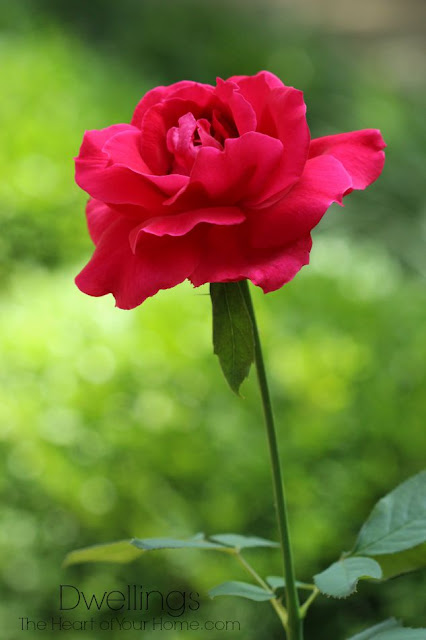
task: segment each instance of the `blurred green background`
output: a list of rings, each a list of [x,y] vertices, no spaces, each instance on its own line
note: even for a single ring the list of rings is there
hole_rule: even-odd
[[[209,601],[206,590],[224,580],[246,578],[232,559],[195,551],[157,552],[129,565],[84,565],[61,569],[62,559],[73,548],[123,538],[229,532],[276,537],[267,449],[254,376],[244,385],[243,401],[229,393],[212,352],[209,291],[184,285],[160,294],[132,312],[115,310],[112,297],[94,300],[78,292],[72,280],[92,253],[83,215],[86,197],[73,183],[73,156],[77,154],[84,130],[129,121],[135,104],[148,88],[186,78],[213,84],[216,78],[268,69],[305,92],[312,136],[368,127],[380,128],[388,145],[384,174],[367,192],[351,194],[344,209],[334,206],[314,234],[312,264],[281,290],[267,296],[256,290],[254,294],[270,374],[288,490],[298,576],[306,581],[352,545],[359,527],[379,497],[425,465],[425,270],[426,210],[424,192],[426,140],[422,14],[424,2],[406,2],[289,2],[271,3],[104,0],[23,0],[13,3],[0,2],[0,62],[2,86],[0,105],[0,309],[0,443],[2,464],[0,528],[1,578],[0,616],[7,640],[20,639],[19,616],[41,619],[58,615],[58,584],[72,584],[90,594],[141,583],[149,589],[198,591],[202,600],[197,619],[240,620],[244,639],[282,637],[270,605],[228,598]],[[361,584],[358,594],[343,602],[319,598],[306,622],[306,640],[340,640],[393,614],[413,626],[424,625],[425,576],[417,573],[380,585]],[[261,572],[276,574],[281,569],[278,552],[253,551],[247,555]],[[143,635],[183,640],[203,634],[166,631]],[[95,640],[106,633],[67,633]],[[232,633],[214,631],[212,638],[232,637]],[[119,640],[124,632],[108,634]]]

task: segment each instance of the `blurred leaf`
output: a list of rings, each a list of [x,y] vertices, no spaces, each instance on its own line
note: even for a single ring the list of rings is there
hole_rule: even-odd
[[[369,640],[375,637],[379,632],[393,628],[402,626],[395,618],[391,618],[370,628],[352,637],[347,640]]]
[[[264,601],[274,599],[274,594],[258,586],[243,582],[235,581],[229,581],[231,582],[226,582],[211,589],[208,593],[211,598],[219,596],[237,596],[256,601]]]
[[[168,537],[161,538],[133,539],[130,543],[139,549],[144,551],[168,549],[182,549],[186,548],[197,549],[212,549],[226,552],[228,549],[222,545],[207,540],[200,534],[186,540],[181,539],[167,538]]]
[[[398,553],[382,555],[377,556],[376,559],[379,563],[383,572],[383,579],[387,579],[406,573],[426,568],[426,542],[413,548]]]
[[[415,629],[403,628],[399,622],[393,618],[392,618],[351,637],[347,640],[426,640],[426,629]]]
[[[367,520],[361,529],[353,553],[374,556],[384,554],[389,554],[411,548],[426,541],[426,470],[407,480],[383,498],[376,504]]]
[[[276,591],[277,589],[281,589],[285,588],[285,579],[279,576],[268,576],[267,578],[266,576],[266,581],[273,590]]]
[[[379,564],[371,558],[357,557],[343,559],[334,563],[323,572],[314,576],[314,581],[319,590],[326,595],[338,598],[344,598],[350,595],[356,591],[357,584],[360,579],[381,579],[382,575],[382,571]]]
[[[244,536],[237,534],[219,534],[217,535],[210,536],[210,539],[223,545],[234,548],[239,549],[261,547],[269,547],[276,548],[280,546],[279,543],[259,537],[251,536]]]
[[[92,546],[70,552],[65,558],[64,566],[78,563],[107,561],[108,562],[129,562],[140,556],[141,552],[159,550],[184,549],[191,549],[214,550],[232,554],[236,549],[262,547],[275,547],[279,544],[259,537],[242,536],[235,534],[220,534],[211,537],[209,541],[201,532],[188,539],[178,539],[165,537],[159,538],[134,539],[127,541],[120,541],[112,543]]]
[[[254,344],[252,323],[239,282],[231,282],[227,283],[210,283],[210,294],[212,302],[213,324],[213,337],[214,353],[218,356],[222,370],[228,383],[233,391],[238,395],[241,384],[248,375],[252,363],[254,359]]]
[[[65,558],[63,565],[65,567],[75,564],[93,562],[127,563],[133,560],[141,554],[133,547],[130,540],[124,540],[106,544],[101,544],[75,550],[69,553]]]
[[[361,553],[375,559],[376,565],[381,567],[381,575],[367,574],[377,579],[387,579],[411,571],[420,569],[426,566],[426,480],[426,472],[424,471],[407,480],[383,498],[376,504],[367,520],[361,529],[355,546],[350,556],[334,564],[315,579],[317,586],[323,591],[322,586],[316,581],[319,576],[326,577],[325,589],[330,588],[328,580],[336,578],[336,571],[342,573],[343,569],[348,567],[357,569],[357,565],[352,562],[358,559],[364,562],[368,559],[360,557]],[[355,582],[350,593],[357,587]],[[336,593],[341,593],[338,585]],[[332,584],[331,589],[335,588]]]
[[[404,628],[401,627],[380,632],[376,635],[372,636],[372,640],[426,640],[426,629],[422,629]]]

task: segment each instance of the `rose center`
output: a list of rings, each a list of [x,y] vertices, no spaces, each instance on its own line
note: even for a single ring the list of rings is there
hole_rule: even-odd
[[[173,160],[171,169],[173,173],[177,173],[189,175],[199,150],[204,146],[212,146],[218,149],[223,149],[221,142],[212,134],[212,126],[206,118],[195,119],[192,113],[189,112],[178,119],[178,126],[172,127],[168,130],[166,142],[168,151],[172,154]]]

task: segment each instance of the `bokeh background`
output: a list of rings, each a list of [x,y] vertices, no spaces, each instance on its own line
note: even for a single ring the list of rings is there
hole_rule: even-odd
[[[62,558],[73,548],[122,538],[232,531],[276,538],[267,450],[254,376],[244,385],[243,401],[229,393],[212,352],[209,291],[184,285],[156,296],[131,313],[115,309],[112,298],[92,299],[78,292],[72,280],[92,253],[83,215],[86,197],[73,183],[73,164],[84,130],[128,121],[139,98],[148,88],[186,78],[213,84],[216,78],[268,69],[305,92],[312,136],[368,127],[380,128],[388,145],[386,167],[380,180],[366,192],[352,194],[343,210],[335,204],[315,232],[312,264],[281,290],[267,296],[254,292],[270,375],[287,482],[298,576],[306,581],[352,545],[360,525],[379,497],[425,465],[425,241],[426,229],[424,174],[426,145],[425,102],[425,5],[422,0],[210,2],[187,0],[21,0],[2,3],[0,14],[0,59],[2,94],[0,101],[0,322],[1,568],[0,616],[6,639],[21,638],[18,617],[41,619],[58,615],[58,584],[73,584],[90,594],[138,583],[167,592],[174,589],[200,592],[201,604],[197,619],[240,620],[244,639],[282,637],[270,605],[235,599],[208,600],[207,589],[224,580],[246,578],[232,559],[195,551],[158,552],[129,565],[83,565],[61,569]],[[382,585],[361,584],[358,594],[343,602],[319,598],[306,623],[306,640],[340,640],[393,614],[411,625],[424,625],[425,574],[412,574]],[[252,551],[247,556],[263,574],[279,573],[279,553]],[[99,634],[68,632],[69,636],[98,640]],[[169,639],[205,636],[167,631]],[[234,634],[216,631],[211,637],[224,638]]]

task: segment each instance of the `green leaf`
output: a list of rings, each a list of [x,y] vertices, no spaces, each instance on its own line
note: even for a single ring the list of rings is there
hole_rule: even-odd
[[[132,545],[130,540],[124,540],[106,544],[100,544],[72,551],[66,555],[63,565],[65,567],[75,564],[91,562],[103,562],[126,563],[132,561],[141,554]]]
[[[371,636],[372,640],[426,640],[426,629],[420,629],[406,628],[400,627],[402,628],[397,628],[383,631],[374,636]]]
[[[280,546],[279,543],[259,537],[251,536],[244,536],[237,534],[219,534],[217,535],[210,536],[210,539],[223,545],[237,549],[264,547],[276,548]]]
[[[285,588],[285,580],[283,577],[277,576],[269,576],[265,578],[268,584],[274,591]]]
[[[393,618],[392,618],[360,633],[347,640],[426,640],[426,629],[415,629],[403,628],[399,622]]]
[[[136,538],[131,541],[131,544],[143,551],[159,550],[166,549],[184,549],[188,548],[193,549],[211,549],[228,552],[230,550],[220,544],[206,540],[200,533],[195,536],[188,539],[177,539],[165,537],[161,538],[154,538],[138,539]]]
[[[383,580],[385,580],[408,572],[415,571],[426,568],[426,542],[416,547],[398,553],[382,555],[378,555],[375,559],[379,562],[383,572]]]
[[[208,593],[211,598],[219,596],[237,596],[256,601],[267,601],[275,598],[274,594],[258,586],[243,582],[235,581],[230,581],[219,585],[211,589]]]
[[[270,586],[274,593],[277,598],[281,598],[284,594],[285,590],[285,579],[279,576],[268,576],[265,580],[268,585]]]
[[[417,570],[426,567],[426,470],[410,478],[400,485],[376,504],[367,520],[362,527],[353,550],[346,557],[346,561],[367,556],[379,563],[382,570],[381,579],[385,580],[404,573]]]
[[[96,545],[70,552],[64,560],[64,567],[72,564],[88,562],[113,562],[122,563],[129,562],[139,557],[141,553],[158,550],[187,549],[214,550],[229,554],[243,548],[268,547],[278,547],[278,543],[255,536],[241,536],[237,534],[219,534],[208,539],[201,532],[188,539],[178,539],[166,537],[141,539],[135,538],[131,540],[120,541],[107,544]]]
[[[270,587],[274,590],[285,588],[285,579],[280,576],[267,576],[266,581]],[[300,589],[312,590],[313,586],[303,582],[296,581],[296,587]]]
[[[326,595],[338,598],[344,598],[350,595],[356,591],[357,584],[360,579],[381,579],[382,575],[382,571],[379,564],[374,560],[370,558],[360,557],[348,557],[334,563],[324,571],[314,576],[314,581],[319,590]]]
[[[361,529],[352,554],[375,556],[394,553],[406,550],[421,544],[426,541],[426,470],[407,480],[378,502],[373,509],[369,517]]]
[[[397,627],[397,629],[401,627],[400,623],[394,618],[391,618],[370,628],[352,637],[347,640],[369,640],[375,638],[379,632],[393,628]]]
[[[369,640],[375,637],[377,633],[382,631],[401,626],[399,622],[395,618],[391,618],[370,628],[362,632],[361,632],[350,638],[347,640]]]
[[[212,302],[213,322],[213,340],[214,352],[219,358],[220,364],[225,377],[232,390],[238,395],[241,384],[248,375],[250,367],[254,360],[254,343],[252,321],[246,304],[240,282],[231,282],[227,283],[210,283],[210,294]]]

